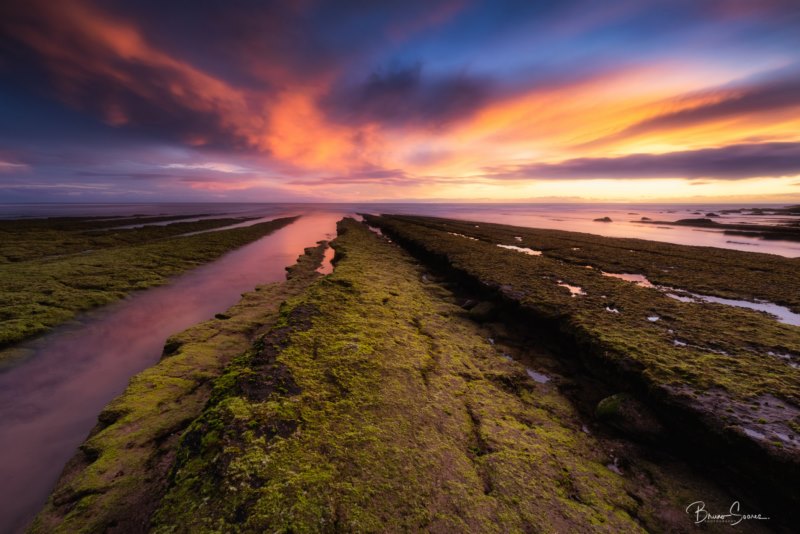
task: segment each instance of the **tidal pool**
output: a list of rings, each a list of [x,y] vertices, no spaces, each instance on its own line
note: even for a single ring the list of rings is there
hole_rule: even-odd
[[[510,250],[512,250],[529,255],[536,256],[541,256],[543,252],[525,247],[521,247],[512,245],[497,244],[498,247]]]
[[[764,312],[772,316],[780,322],[795,326],[800,326],[800,315],[783,306],[766,301],[758,301],[754,302],[743,300],[725,298],[698,294],[675,288],[653,284],[644,275],[632,273],[616,273],[602,272],[602,275],[627,281],[646,288],[654,288],[665,293],[669,297],[682,302],[693,303],[703,303],[708,302],[749,309]]]

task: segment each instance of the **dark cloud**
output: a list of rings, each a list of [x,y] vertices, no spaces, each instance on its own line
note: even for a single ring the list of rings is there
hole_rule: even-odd
[[[9,2],[0,11],[0,50],[10,50],[12,59],[3,76],[30,83],[40,81],[38,87],[49,87],[60,100],[72,108],[98,117],[108,125],[142,130],[152,137],[213,146],[233,147],[246,144],[245,134],[233,126],[230,117],[249,113],[251,103],[242,92],[156,47],[130,21],[98,9],[87,2],[49,3],[32,0],[28,2]]]
[[[391,126],[403,126],[407,125],[437,127],[468,117],[485,105],[491,96],[492,86],[491,80],[466,74],[434,75],[425,75],[422,63],[401,67],[394,66],[374,72],[362,83],[354,87],[341,88],[334,91],[325,102],[327,109],[341,120],[349,122],[375,122]]]
[[[708,178],[727,180],[736,180],[757,177],[779,177],[800,175],[800,143],[780,143],[744,144],[715,148],[659,154],[636,154],[613,158],[580,158],[552,164],[540,163],[488,167],[484,168],[486,178],[498,180],[524,180],[528,179],[551,180],[605,179]]]
[[[368,168],[351,172],[345,175],[337,175],[295,180],[289,183],[295,185],[313,186],[320,185],[374,184],[389,185],[419,185],[419,180],[411,176],[401,169],[385,169],[374,167],[376,168]]]

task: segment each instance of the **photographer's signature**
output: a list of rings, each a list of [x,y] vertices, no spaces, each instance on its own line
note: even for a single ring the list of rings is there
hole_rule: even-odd
[[[712,513],[707,510],[705,502],[701,501],[695,501],[685,508],[687,513],[694,516],[695,524],[708,523],[718,523],[729,524],[733,526],[737,525],[746,520],[769,520],[769,517],[765,517],[760,514],[745,514],[740,512],[740,501],[734,501],[731,505],[727,513]]]

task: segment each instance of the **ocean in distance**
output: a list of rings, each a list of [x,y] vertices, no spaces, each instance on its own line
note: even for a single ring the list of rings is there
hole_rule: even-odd
[[[785,222],[787,216],[773,215],[749,215],[722,212],[746,208],[781,208],[781,204],[670,204],[568,203],[549,204],[537,203],[247,203],[131,203],[127,204],[0,204],[0,218],[59,217],[109,217],[139,215],[184,215],[192,219],[224,216],[241,216],[265,218],[325,212],[422,215],[589,233],[611,237],[624,237],[698,246],[708,246],[753,252],[769,253],[789,257],[800,257],[800,243],[743,236],[732,236],[715,229],[676,226],[667,224],[641,224],[642,218],[665,222],[716,215],[714,220],[721,223],[746,223],[767,225]],[[607,216],[612,222],[596,222]]]

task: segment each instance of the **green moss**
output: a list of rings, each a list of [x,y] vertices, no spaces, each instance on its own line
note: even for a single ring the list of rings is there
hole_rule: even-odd
[[[800,372],[778,358],[768,356],[768,352],[788,352],[800,354],[800,328],[782,324],[758,312],[716,304],[681,303],[658,291],[600,275],[597,271],[547,256],[533,257],[497,248],[494,243],[501,242],[506,234],[526,236],[531,231],[550,247],[570,248],[576,238],[586,249],[588,236],[566,232],[504,227],[482,224],[478,230],[460,222],[404,217],[386,217],[377,220],[383,227],[446,261],[457,270],[496,290],[505,298],[519,302],[539,317],[558,320],[562,330],[591,346],[605,358],[636,362],[643,365],[654,382],[684,384],[703,389],[722,388],[738,397],[749,398],[772,393],[788,400],[800,398]],[[596,254],[597,259],[617,257],[618,271],[637,272],[637,264],[619,253],[621,246]],[[587,293],[577,298],[556,284],[560,279],[579,286]],[[477,242],[445,233],[454,230],[479,237]],[[719,284],[734,283],[738,275],[728,278],[718,271]],[[600,250],[610,238],[597,238],[594,248]],[[537,242],[528,242],[524,236],[523,244],[537,248],[546,248]],[[771,272],[768,263],[760,266],[768,279]],[[681,252],[688,247],[658,244],[662,248],[676,247]],[[646,318],[655,313],[661,319],[651,323]],[[748,258],[748,252],[723,251]],[[780,258],[796,268],[796,261]],[[620,313],[610,313],[606,308],[615,309]],[[675,345],[674,340],[682,341],[685,345]]]
[[[273,330],[231,366],[215,384],[215,394],[205,411],[183,438],[170,489],[153,519],[154,532],[206,532],[431,531],[470,531],[493,532],[581,530],[590,525],[607,532],[641,530],[629,513],[637,504],[625,492],[623,480],[605,467],[593,439],[580,431],[573,409],[560,395],[529,380],[520,365],[501,358],[455,305],[448,304],[419,280],[421,273],[411,259],[352,220],[343,221],[335,246],[338,260],[335,272],[285,304]],[[259,376],[256,389],[249,380]]]
[[[244,218],[228,218],[210,219],[188,222],[169,222],[175,219],[198,217],[203,215],[183,216],[112,218],[64,218],[0,220],[0,264],[17,262],[91,252],[95,250],[150,242],[189,233],[209,230],[244,222],[252,219]],[[118,228],[118,226],[147,225],[135,228]]]
[[[390,216],[365,218],[427,261],[434,262],[498,300],[515,306],[516,314],[573,352],[596,374],[620,389],[633,390],[666,415],[675,414],[677,422],[689,420],[698,428],[709,429],[703,438],[713,440],[725,435],[725,447],[735,456],[734,442],[748,451],[759,450],[760,462],[748,462],[747,470],[769,488],[772,473],[799,471],[800,449],[795,441],[785,440],[782,447],[752,437],[751,429],[776,440],[792,434],[793,425],[800,420],[800,370],[772,354],[800,354],[800,328],[782,323],[762,313],[722,305],[679,302],[658,290],[603,276],[598,269],[586,269],[585,262],[612,271],[652,275],[654,282],[677,285],[692,290],[741,298],[767,298],[797,307],[797,260],[742,252],[607,238],[567,232],[529,229],[481,223],[477,229],[473,223],[420,217]],[[544,251],[542,256],[532,256],[496,247],[497,243],[521,245]],[[557,283],[561,281],[582,287],[585,294],[574,297]],[[776,398],[782,409],[773,408],[766,402]],[[655,322],[647,320],[653,313],[661,318]]]
[[[69,463],[50,499],[31,527],[30,532],[103,532],[112,527],[127,531],[144,531],[150,514],[165,490],[168,471],[175,457],[179,437],[211,397],[213,379],[217,378],[226,364],[245,350],[253,335],[277,321],[279,303],[301,291],[320,276],[315,270],[322,260],[324,244],[307,251],[290,270],[286,282],[266,285],[244,295],[241,301],[225,313],[226,319],[215,318],[171,337],[166,344],[163,358],[160,363],[135,376],[124,393],[109,404],[100,415],[98,424],[79,452]],[[202,436],[201,447],[213,449],[223,429],[210,425]],[[225,391],[225,380],[231,380],[231,373],[215,384],[217,396]],[[243,417],[244,413],[236,412],[235,417]]]
[[[616,394],[601,400],[598,404],[595,413],[598,418],[611,418],[619,415],[620,405],[625,398],[624,394]]]

